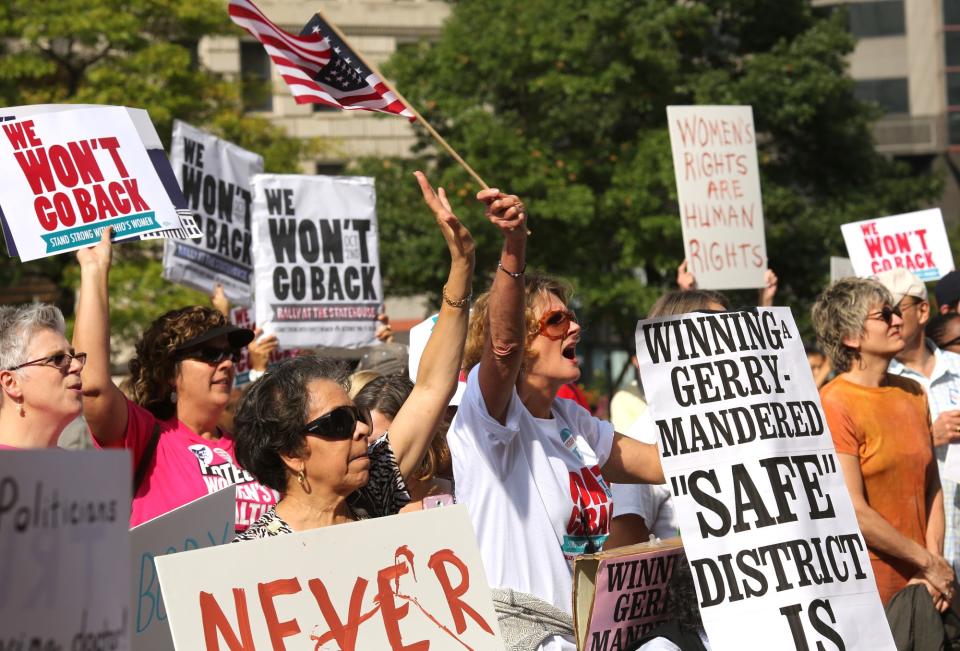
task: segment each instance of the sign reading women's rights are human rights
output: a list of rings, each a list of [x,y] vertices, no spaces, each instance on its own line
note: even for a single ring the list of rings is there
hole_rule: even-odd
[[[796,325],[789,308],[758,308],[747,311],[673,316],[641,321],[637,329],[637,351],[643,383],[648,389],[650,410],[657,428],[664,472],[672,493],[707,635],[715,649],[894,649],[863,538],[860,531]]]
[[[125,107],[95,107],[33,113],[26,107],[0,110],[0,202],[8,251],[26,261],[74,250],[97,243],[103,228],[112,227],[116,238],[120,239],[180,227],[180,218]]]

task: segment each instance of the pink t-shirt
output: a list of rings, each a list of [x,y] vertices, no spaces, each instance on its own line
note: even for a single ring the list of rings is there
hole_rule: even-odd
[[[13,446],[11,446],[0,443],[0,450],[16,450],[20,449]]]
[[[160,424],[160,437],[152,460],[133,500],[130,523],[132,527],[168,512],[184,504],[233,484],[237,484],[236,531],[241,533],[279,499],[277,492],[258,483],[249,472],[240,468],[236,461],[233,436],[228,433],[216,441],[201,437],[177,419],[160,421],[146,409],[128,400],[128,422],[123,445],[133,452],[133,467],[136,469],[152,435],[155,422]]]

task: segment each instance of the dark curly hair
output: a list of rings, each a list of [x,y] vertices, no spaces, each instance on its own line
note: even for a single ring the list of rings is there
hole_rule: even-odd
[[[129,361],[131,396],[133,401],[147,409],[159,419],[164,420],[174,417],[176,411],[175,405],[170,399],[179,364],[174,354],[177,347],[207,331],[226,324],[226,318],[218,311],[210,307],[192,306],[170,311],[157,318],[144,333],[136,345],[136,355]]]
[[[335,382],[346,391],[349,387],[349,369],[344,362],[308,355],[304,355],[282,361],[261,378],[252,384],[241,399],[234,417],[235,452],[240,466],[250,472],[260,483],[281,493],[286,493],[288,469],[279,455],[298,456],[303,453],[305,446],[304,426],[308,418],[310,397],[307,388],[310,382],[321,379]]]

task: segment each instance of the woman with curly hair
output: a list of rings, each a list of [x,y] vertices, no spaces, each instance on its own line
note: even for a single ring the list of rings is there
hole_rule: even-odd
[[[77,252],[81,273],[80,296],[73,343],[89,353],[91,362],[83,371],[84,414],[96,443],[104,447],[126,447],[132,451],[134,466],[134,494],[130,526],[155,518],[193,500],[233,484],[237,485],[236,530],[243,531],[275,503],[278,494],[260,484],[236,462],[232,435],[216,426],[230,398],[241,349],[252,341],[254,332],[231,325],[221,313],[211,307],[193,306],[167,312],[152,323],[136,345],[136,353],[130,364],[132,401],[111,381],[108,285],[112,248],[107,228],[99,244]]]

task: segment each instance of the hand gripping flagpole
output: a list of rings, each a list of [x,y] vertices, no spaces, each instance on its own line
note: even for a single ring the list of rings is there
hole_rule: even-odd
[[[358,49],[353,49],[354,53],[368,69],[372,71],[389,90],[409,109],[416,119],[428,132],[483,189],[489,189],[488,185],[477,173],[449,144],[404,96],[393,87],[376,67],[366,60]],[[317,13],[324,22],[336,35],[342,42],[348,43],[345,36],[334,23],[326,19],[322,12],[318,10]]]

